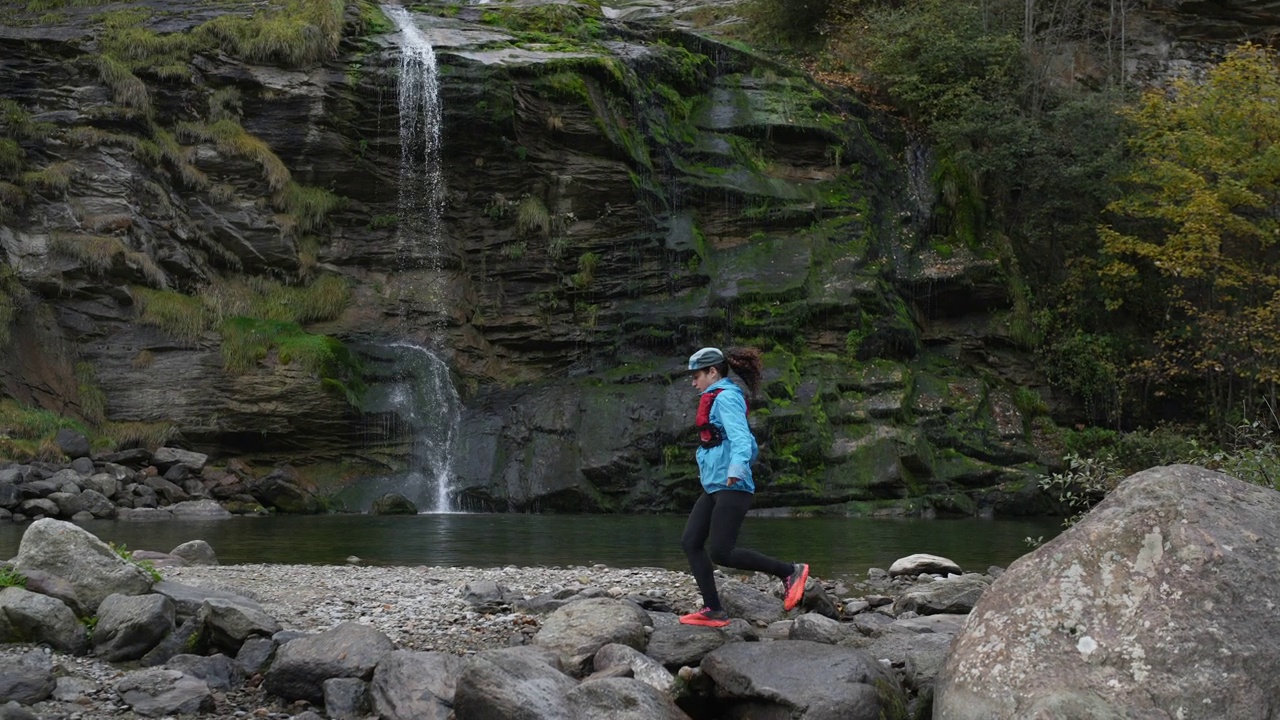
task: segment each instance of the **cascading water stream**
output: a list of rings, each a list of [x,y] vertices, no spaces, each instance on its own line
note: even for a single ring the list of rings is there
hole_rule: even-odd
[[[397,211],[397,259],[402,271],[427,271],[418,275],[431,278],[430,287],[416,289],[431,311],[444,308],[440,282],[444,182],[441,166],[441,110],[439,102],[439,74],[434,50],[407,10],[390,4],[382,9],[399,30],[400,58],[398,82],[399,136],[401,149]],[[394,384],[388,386],[381,404],[396,415],[413,433],[414,443],[407,472],[395,478],[383,478],[370,484],[369,489],[378,492],[398,492],[420,507],[437,513],[450,512],[453,456],[462,408],[448,366],[435,349],[406,342],[392,342],[382,347],[396,371]]]
[[[441,111],[439,103],[439,74],[434,50],[408,11],[398,6],[384,6],[384,11],[397,27],[402,38],[398,85],[399,131],[401,150],[399,174],[397,239],[402,262],[427,265],[436,268],[440,267],[440,221],[443,209],[444,186],[441,168]]]

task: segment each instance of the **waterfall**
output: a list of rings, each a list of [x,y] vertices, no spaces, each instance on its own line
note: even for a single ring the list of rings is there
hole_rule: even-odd
[[[401,149],[397,211],[397,259],[402,270],[426,269],[432,280],[427,297],[434,310],[443,310],[444,297],[441,288],[441,219],[443,211],[444,185],[441,164],[441,110],[439,102],[439,76],[434,50],[403,6],[382,6],[401,34],[398,84],[399,136]],[[450,496],[453,454],[462,408],[447,365],[436,350],[406,342],[394,342],[384,346],[399,369],[383,400],[384,406],[398,416],[413,433],[414,443],[407,472],[400,476],[378,479],[367,488],[378,492],[396,492],[410,499],[420,508],[439,513],[452,511]]]
[[[440,222],[443,210],[444,186],[441,168],[441,112],[439,102],[439,76],[435,53],[407,10],[399,6],[383,6],[384,11],[395,24],[402,38],[398,85],[399,127],[401,154],[399,171],[397,239],[402,261],[417,261],[438,269],[440,265]]]
[[[389,347],[401,351],[409,383],[401,386],[394,399],[399,403],[402,415],[415,430],[415,443],[402,494],[415,502],[421,508],[430,504],[431,510],[437,514],[453,510],[449,494],[452,477],[452,464],[461,414],[461,403],[447,364],[429,349],[408,343],[394,343]]]

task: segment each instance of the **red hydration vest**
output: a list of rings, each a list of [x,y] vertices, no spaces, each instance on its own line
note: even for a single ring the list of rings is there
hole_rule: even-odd
[[[713,448],[721,444],[724,439],[723,431],[717,426],[710,422],[710,413],[715,399],[724,390],[722,388],[702,394],[700,398],[695,427],[699,435],[699,445],[704,448]],[[749,404],[746,412],[749,412]]]

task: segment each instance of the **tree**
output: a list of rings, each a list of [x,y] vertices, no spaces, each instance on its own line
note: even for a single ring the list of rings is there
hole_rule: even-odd
[[[1153,333],[1155,348],[1135,368],[1143,378],[1173,387],[1178,385],[1200,391],[1220,429],[1232,421],[1230,413],[1241,407],[1247,417],[1258,411],[1258,402],[1268,399],[1274,408],[1280,373],[1280,190],[1280,75],[1273,52],[1253,44],[1232,50],[1200,83],[1180,79],[1167,90],[1149,91],[1136,106],[1124,113],[1136,129],[1130,145],[1138,160],[1125,180],[1126,193],[1107,207],[1115,221],[1099,227],[1104,256],[1100,271],[1110,309],[1132,311],[1134,296],[1163,299],[1144,319]]]

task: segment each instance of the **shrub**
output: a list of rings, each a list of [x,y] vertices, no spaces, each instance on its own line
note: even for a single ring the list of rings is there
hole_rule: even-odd
[[[266,143],[250,134],[235,119],[225,119],[207,124],[185,122],[179,124],[177,128],[178,136],[189,141],[194,140],[212,143],[222,153],[252,160],[258,163],[269,186],[274,193],[283,193],[290,190],[291,176],[287,168]]]
[[[112,92],[116,102],[123,106],[137,111],[148,116],[152,113],[150,94],[144,83],[134,75],[126,63],[107,55],[100,55],[97,60],[97,67],[100,77]]]
[[[189,343],[195,343],[200,340],[211,324],[211,317],[201,299],[166,290],[153,290],[145,288],[135,287],[133,293],[136,301],[140,308],[139,318],[141,322],[159,327],[180,340]]]
[[[0,588],[15,587],[26,587],[27,578],[13,568],[8,566],[0,566]]]
[[[201,26],[196,33],[201,37],[213,38],[227,52],[250,63],[279,63],[293,67],[310,66],[334,56],[340,39],[345,5],[344,0],[290,0],[272,11],[262,12],[251,18],[223,15]]]
[[[179,435],[177,426],[169,422],[132,422],[107,422],[100,429],[101,435],[112,449],[119,448],[144,447],[153,450],[164,445]]]
[[[71,162],[65,161],[52,164],[43,169],[24,173],[21,180],[25,186],[52,193],[63,194],[69,189],[74,173],[74,167]]]
[[[550,214],[544,203],[538,198],[531,196],[526,196],[518,203],[516,222],[518,230],[522,234],[528,235],[536,233],[544,237],[549,235],[551,228],[551,219]]]
[[[323,188],[309,187],[290,182],[279,199],[278,206],[292,218],[298,231],[305,233],[319,229],[329,214],[343,205],[342,198]]]

